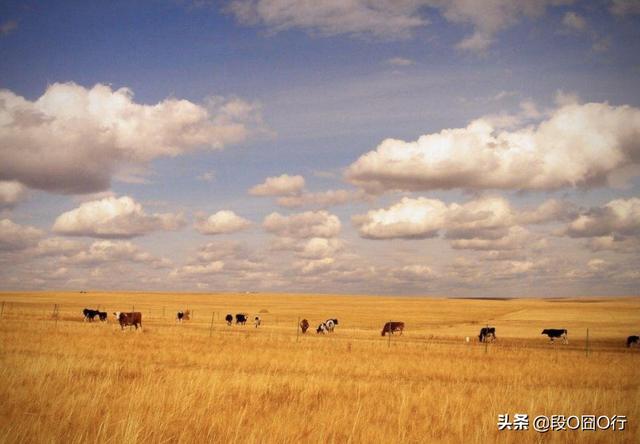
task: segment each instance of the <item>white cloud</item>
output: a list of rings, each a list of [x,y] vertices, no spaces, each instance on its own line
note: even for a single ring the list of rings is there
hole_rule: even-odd
[[[461,49],[479,51],[487,49],[497,33],[517,23],[521,17],[535,18],[543,15],[548,6],[573,3],[573,0],[493,0],[480,2],[465,0],[325,0],[321,1],[307,0],[232,0],[228,9],[241,23],[251,25],[262,25],[276,32],[294,28],[303,29],[322,35],[350,34],[359,36],[368,35],[385,39],[408,38],[415,29],[428,25],[425,15],[428,8],[436,8],[448,22],[473,26],[474,32],[456,45]]]
[[[249,195],[260,196],[290,196],[299,194],[303,189],[305,185],[305,178],[299,175],[291,176],[287,174],[283,174],[276,177],[269,177],[261,184],[254,186],[249,191]]]
[[[617,199],[609,202],[603,206],[593,208],[574,219],[567,227],[567,234],[572,237],[602,237],[614,235],[623,236],[640,236],[640,198],[631,198],[629,199]]]
[[[333,238],[323,238],[315,237],[308,240],[302,247],[298,254],[299,257],[310,259],[321,259],[333,256],[343,248],[343,243],[341,240]]]
[[[24,186],[18,182],[14,181],[0,181],[0,209],[5,208],[10,208],[14,207],[17,203],[23,200],[26,194],[26,190]]]
[[[62,263],[68,266],[70,265],[86,267],[95,266],[99,266],[111,263],[121,263],[126,262],[146,264],[158,268],[165,268],[170,265],[170,261],[164,258],[158,258],[149,253],[142,250],[136,245],[129,241],[100,240],[92,243],[87,249],[62,259]]]
[[[232,211],[228,210],[221,210],[205,219],[197,221],[195,225],[196,229],[202,234],[211,235],[225,234],[237,232],[245,229],[251,226],[251,221],[239,216]]]
[[[308,211],[306,212],[293,214],[289,216],[284,216],[276,212],[270,214],[264,219],[263,226],[266,231],[281,237],[289,237],[298,239],[318,237],[325,238],[330,238],[335,237],[340,233],[341,224],[338,217],[325,211]]]
[[[44,232],[36,228],[29,226],[23,226],[15,223],[8,219],[2,219],[0,222],[0,251],[16,251],[23,250],[27,248],[35,246],[44,236]]]
[[[368,198],[367,194],[361,190],[351,190],[337,189],[318,192],[303,192],[297,195],[279,197],[276,202],[280,206],[290,208],[295,208],[305,206],[317,208],[324,208],[364,200]]]
[[[633,174],[637,175],[640,162],[640,110],[630,106],[611,106],[606,103],[567,104],[559,108],[537,126],[529,126],[513,131],[498,131],[485,119],[474,120],[466,128],[446,129],[439,133],[423,135],[415,143],[392,139],[384,140],[376,149],[363,155],[346,170],[346,177],[350,182],[371,192],[394,190],[424,191],[438,189],[470,189],[550,190],[571,187],[584,187],[604,185],[616,180],[616,175],[635,167]]]
[[[392,239],[396,238],[413,239],[433,238],[442,236],[450,241],[451,247],[455,249],[488,250],[511,250],[533,245],[533,235],[523,225],[553,222],[566,219],[570,213],[563,205],[553,200],[545,201],[536,208],[519,211],[511,207],[508,201],[501,197],[488,196],[469,201],[461,205],[456,203],[448,204],[436,199],[405,197],[387,209],[372,210],[363,215],[356,215],[352,219],[358,230],[361,237],[369,239]]]
[[[175,269],[171,271],[170,276],[175,278],[176,277],[180,278],[191,277],[196,277],[205,276],[221,272],[225,268],[225,263],[222,261],[216,261],[206,264],[202,264],[186,265]]]
[[[501,0],[479,1],[457,0],[425,0],[424,2],[441,10],[443,16],[452,23],[471,24],[474,28],[474,33],[458,43],[457,47],[464,50],[481,51],[485,50],[489,47],[497,33],[517,23],[521,17],[536,18],[544,14],[547,7],[562,4],[570,4],[574,0]]]
[[[581,31],[585,29],[587,25],[586,21],[583,17],[576,13],[572,11],[565,13],[562,21],[563,25],[572,30],[577,31]]]
[[[109,197],[99,200],[82,203],[78,208],[61,214],[56,220],[52,228],[55,233],[74,236],[85,236],[101,238],[129,238],[146,234],[153,231],[162,230],[177,230],[185,224],[182,216],[169,213],[147,215],[141,205],[128,196],[124,196],[119,198]]]
[[[321,1],[309,0],[231,0],[228,10],[242,23],[263,25],[277,32],[294,28],[305,29],[317,34],[326,35],[350,34],[355,35],[372,35],[376,37],[396,39],[408,37],[413,29],[424,25],[428,22],[417,13],[423,2],[412,0],[325,0]]]
[[[143,167],[156,158],[167,156],[175,156],[197,149],[221,149],[227,145],[246,140],[252,130],[252,125],[261,125],[259,107],[236,98],[225,101],[220,98],[210,99],[205,106],[171,98],[153,105],[134,103],[132,91],[124,87],[113,91],[110,86],[98,84],[89,89],[73,83],[56,83],[49,86],[43,95],[33,102],[6,90],[0,90],[0,180],[15,180],[31,188],[63,193],[90,193],[108,189],[113,175],[126,167]]]

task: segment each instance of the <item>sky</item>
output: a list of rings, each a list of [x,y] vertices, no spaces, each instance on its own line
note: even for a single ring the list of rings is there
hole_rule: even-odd
[[[99,2],[26,0],[0,3],[0,290],[74,290],[233,291],[503,297],[639,294],[640,272],[640,0],[449,0],[160,0]]]

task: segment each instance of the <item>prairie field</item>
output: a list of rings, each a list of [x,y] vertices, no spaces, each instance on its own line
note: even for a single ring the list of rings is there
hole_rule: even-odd
[[[640,441],[640,349],[625,347],[626,337],[640,332],[640,297],[613,298],[479,300],[463,299],[278,294],[64,293],[0,293],[0,442],[128,443],[141,442],[163,443],[219,442],[228,443],[415,443],[558,442],[631,443]],[[560,431],[498,430],[498,414],[528,414],[531,421],[536,415],[626,415],[625,430]],[[113,311],[142,311],[144,330],[119,329]],[[567,328],[570,344],[550,343],[541,333],[542,328]],[[109,311],[108,322],[83,322],[82,309],[86,307]],[[405,334],[381,337],[382,325],[389,320],[406,322]],[[497,340],[487,345],[478,343],[478,330],[485,325],[496,326]],[[314,328],[329,317],[340,319],[334,334],[317,335]],[[251,318],[246,325],[225,325],[225,314],[247,312]],[[175,312],[190,309],[193,319],[176,324]],[[303,336],[296,326],[300,318],[308,319],[312,328]],[[256,314],[263,319],[258,329],[251,322]]]

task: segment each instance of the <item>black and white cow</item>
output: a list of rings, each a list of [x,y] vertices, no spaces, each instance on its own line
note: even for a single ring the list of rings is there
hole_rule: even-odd
[[[242,313],[238,313],[237,315],[236,313],[236,324],[238,324],[245,325],[247,321],[247,315]]]
[[[95,317],[99,315],[99,311],[86,308],[83,310],[84,320],[85,321],[93,321]]]
[[[319,324],[316,330],[316,333],[319,334],[321,333],[324,334],[328,331],[326,324],[324,322],[320,324]]]
[[[338,319],[332,318],[334,319],[329,319],[324,322],[324,326],[325,325],[328,332],[334,332],[335,328],[338,324]]]
[[[254,324],[256,328],[260,326],[261,324],[261,318],[259,316],[255,316],[254,320]]]
[[[554,342],[558,338],[562,339],[563,344],[568,344],[567,329],[544,329],[541,334],[549,336],[550,342]]]
[[[231,314],[227,314],[225,318],[225,320],[227,323],[227,325],[231,326],[233,321],[233,315]]]
[[[495,327],[484,327],[480,329],[479,340],[481,342],[491,342],[495,341],[496,337],[495,331]]]
[[[629,348],[633,345],[635,345],[640,346],[640,336],[634,335],[628,337],[626,343],[628,348]]]

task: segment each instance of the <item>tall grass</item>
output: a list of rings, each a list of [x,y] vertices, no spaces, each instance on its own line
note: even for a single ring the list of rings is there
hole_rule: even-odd
[[[624,338],[640,328],[640,301],[634,297],[587,304],[579,301],[476,301],[394,298],[269,295],[71,294],[2,294],[7,303],[0,324],[0,442],[182,442],[264,443],[311,442],[359,443],[412,442],[638,442],[640,412],[639,351],[624,348]],[[582,415],[626,415],[629,419],[626,431],[575,432],[497,431],[497,415],[504,413]],[[100,304],[111,312],[134,306],[143,313],[144,332],[121,331],[112,318],[108,324],[81,322],[81,308]],[[297,317],[307,317],[313,325],[331,316],[341,319],[335,334],[323,336],[311,332],[296,338]],[[222,319],[227,312],[260,313],[264,326],[226,326]],[[550,345],[539,333],[544,326],[569,328],[570,346]],[[379,333],[387,320],[402,320],[408,324],[404,336],[394,336],[390,345]],[[485,322],[497,327],[498,341],[486,347],[477,343],[476,333]],[[194,310],[194,320],[177,325],[172,318],[181,307]],[[587,357],[581,331],[589,326],[593,352]],[[57,323],[50,317],[53,303],[62,304]],[[217,312],[210,336],[211,313]]]

